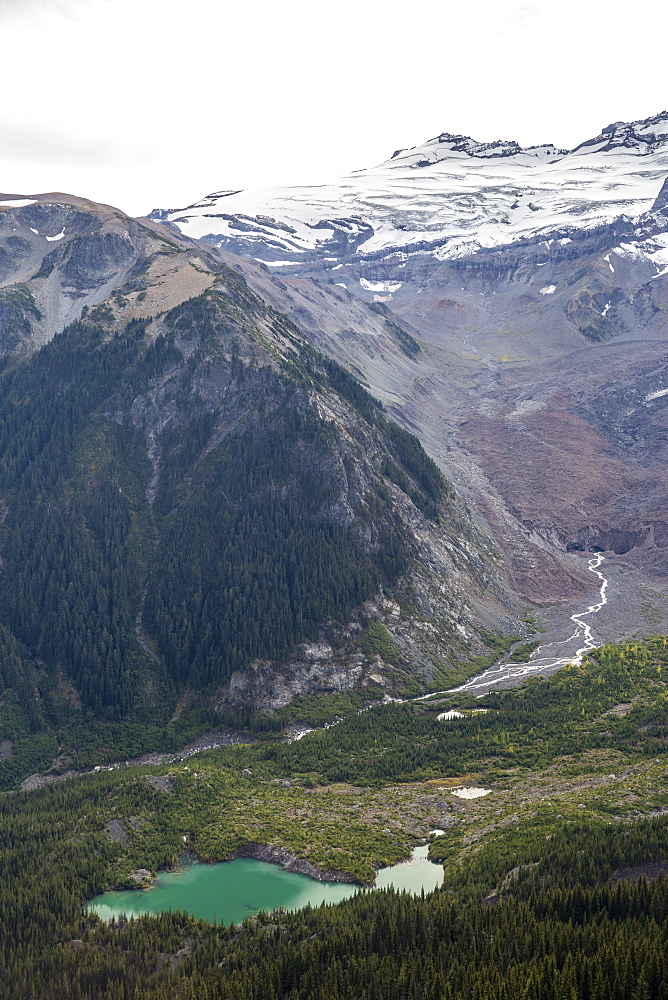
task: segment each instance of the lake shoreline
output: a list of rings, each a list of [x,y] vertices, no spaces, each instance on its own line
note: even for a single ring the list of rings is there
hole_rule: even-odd
[[[438,888],[444,880],[443,866],[427,859],[427,843],[413,849],[409,860],[379,869],[374,885],[363,886],[347,873],[339,872],[339,881],[325,880],[324,874],[306,861],[307,869],[316,873],[317,879],[303,871],[285,868],[290,864],[304,867],[304,863],[279,849],[256,844],[245,845],[243,854],[224,862],[205,863],[196,861],[192,852],[182,857],[181,867],[160,873],[152,886],[144,885],[147,891],[138,893],[135,888],[105,892],[87,903],[85,909],[104,920],[152,915],[167,911],[181,910],[198,919],[226,923],[241,923],[247,918],[263,911],[293,910],[341,902],[360,891],[386,890],[390,888],[414,894]]]
[[[313,865],[310,861],[298,857],[290,852],[286,848],[252,842],[243,846],[231,858],[250,858],[278,865],[286,871],[304,875],[318,882],[331,882],[358,885],[365,885],[349,873],[338,869],[332,869],[322,870]]]

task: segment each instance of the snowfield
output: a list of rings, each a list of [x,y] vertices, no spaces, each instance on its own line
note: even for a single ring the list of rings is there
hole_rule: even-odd
[[[246,191],[217,192],[184,209],[154,212],[151,216],[174,225],[188,236],[226,245],[229,240],[242,241],[246,253],[264,260],[298,260],[307,254],[334,252],[338,261],[345,250],[361,257],[396,251],[430,251],[443,260],[537,236],[592,228],[624,216],[634,220],[651,209],[668,174],[668,112],[644,121],[609,125],[600,135],[569,151],[546,145],[523,148],[512,142],[479,143],[469,138],[445,133],[415,148],[396,152],[393,157],[375,168],[360,170],[327,184]],[[570,237],[560,235],[562,246]]]

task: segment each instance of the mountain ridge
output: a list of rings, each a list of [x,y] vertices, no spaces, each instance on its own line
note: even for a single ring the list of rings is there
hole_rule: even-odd
[[[321,301],[322,340],[287,316],[260,282],[255,291],[244,277],[250,265],[151,223],[63,196],[39,196],[19,205],[0,205],[0,304],[13,311],[3,330],[0,406],[0,612],[8,660],[6,699],[0,705],[0,730],[15,750],[0,768],[0,784],[17,775],[25,751],[35,771],[35,732],[57,733],[65,750],[100,725],[121,727],[125,737],[99,738],[98,760],[134,756],[226,719],[236,723],[282,707],[301,694],[358,691],[376,699],[425,686],[436,676],[458,678],[470,658],[496,647],[491,633],[525,634],[520,602],[507,588],[497,551],[418,442],[350,373],[323,350],[328,332],[362,338],[374,332],[388,354],[408,365],[420,348],[403,328],[362,303],[340,303],[340,297],[307,281],[304,289]]]
[[[213,194],[183,209],[153,210],[149,217],[170,225],[191,236],[244,255],[255,256],[272,266],[313,262],[315,253],[341,260],[397,253],[431,252],[441,259],[454,259],[487,247],[498,247],[560,229],[582,229],[608,223],[623,215],[635,218],[650,210],[668,173],[668,112],[647,119],[609,125],[600,134],[567,151],[548,144],[523,148],[514,141],[477,142],[469,137],[444,133],[414,148],[396,151],[390,159],[373,168],[356,170],[333,183]]]

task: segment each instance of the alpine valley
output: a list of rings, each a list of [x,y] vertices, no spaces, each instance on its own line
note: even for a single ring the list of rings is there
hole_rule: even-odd
[[[63,193],[0,195],[0,854],[1,1000],[168,1000],[668,1000],[668,686],[668,112],[642,121],[613,124],[572,151],[446,134],[328,184],[256,191],[219,191],[183,209],[156,208],[146,219]],[[429,843],[429,859],[445,868],[444,889],[414,897],[383,889],[325,908],[267,913],[235,899],[244,925],[220,928],[180,912],[104,922],[84,904],[106,889],[151,893],[159,872],[237,858],[267,860],[315,879],[371,886],[379,870]]]
[[[668,112],[644,121],[611,125],[570,152],[548,145],[523,149],[513,142],[482,143],[445,133],[415,149],[401,150],[375,170],[361,170],[331,185],[273,191],[219,193],[180,211],[153,211],[152,217],[212,245],[261,260],[287,285],[281,306],[306,328],[315,325],[308,302],[289,302],[293,289],[307,292],[301,277],[310,276],[345,304],[360,298],[413,335],[419,348],[400,372],[377,338],[318,336],[318,344],[361,376],[396,417],[413,430],[490,529],[503,550],[513,587],[531,600],[553,600],[582,592],[579,575],[556,553],[594,546],[630,554],[627,562],[664,577],[668,570],[666,435],[665,308],[668,283]]]

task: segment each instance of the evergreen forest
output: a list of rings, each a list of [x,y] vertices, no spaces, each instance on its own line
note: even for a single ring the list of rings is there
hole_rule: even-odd
[[[58,747],[71,757],[94,728],[105,725],[112,759],[181,745],[216,721],[211,707],[222,684],[257,660],[283,663],[301,642],[316,640],[324,626],[344,627],[353,609],[403,578],[415,557],[413,538],[389,493],[398,487],[420,515],[438,522],[448,493],[443,477],[415,438],[388,419],[380,406],[345,369],[315,352],[285,318],[271,311],[231,271],[217,287],[153,320],[120,321],[109,302],[90,310],[27,360],[8,365],[0,375],[0,643],[3,647],[0,738],[10,742],[13,752],[0,765],[2,788],[50,764]]]
[[[0,819],[0,917],[2,946],[0,997],[142,1000],[317,1000],[407,1000],[628,1000],[663,1000],[668,994],[668,790],[664,748],[666,639],[656,639],[597,650],[581,667],[563,671],[547,682],[485,698],[487,712],[442,724],[419,702],[407,717],[404,706],[375,709],[288,745],[271,736],[201,754],[193,761],[113,770],[57,782],[34,791],[4,795]],[[378,837],[378,816],[335,823],[341,806],[330,800],[358,793],[376,813],[384,801],[388,823],[398,795],[414,794],[417,805],[442,793],[450,772],[471,773],[492,789],[484,807],[464,802],[443,836],[432,839],[431,853],[445,864],[444,887],[420,898],[387,890],[360,893],[344,903],[289,913],[260,913],[239,926],[217,927],[178,913],[105,923],[82,908],[86,900],[142,862],[151,870],[177,863],[184,829],[199,856],[224,858],[258,821],[267,841],[295,849],[324,822],[324,843],[377,865],[392,860],[391,842]],[[410,723],[416,746],[427,744],[427,733],[459,732],[446,756],[441,742],[428,759],[400,752]],[[348,784],[332,784],[329,762],[335,759],[347,725]],[[391,776],[370,772],[367,762],[381,732],[392,766]],[[405,804],[396,811],[393,828],[398,856],[410,841]],[[295,806],[299,796],[314,803],[310,830],[305,831]],[[529,719],[543,742],[538,757],[527,754]],[[109,835],[111,817],[129,833],[127,839]],[[537,786],[553,773],[548,803]],[[609,726],[605,751],[598,741],[600,725]],[[634,706],[625,716],[609,712],[621,703]],[[464,696],[458,702],[464,714],[472,711]],[[320,741],[316,760],[309,741]],[[280,776],[293,774],[288,788]]]

